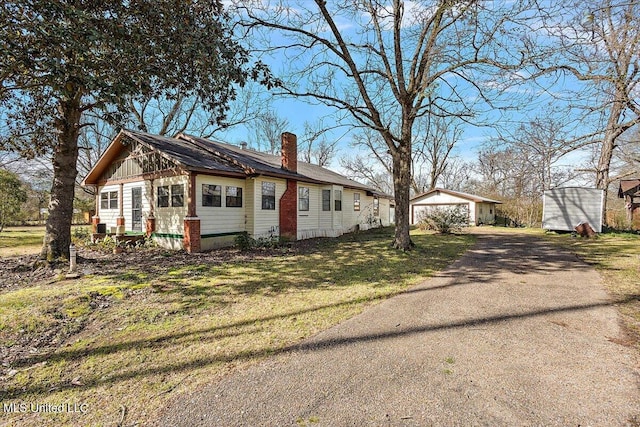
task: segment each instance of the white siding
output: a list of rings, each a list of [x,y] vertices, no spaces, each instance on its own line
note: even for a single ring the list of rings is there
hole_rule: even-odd
[[[254,218],[254,229],[252,235],[253,238],[279,236],[279,201],[286,189],[286,180],[274,178],[260,177],[255,180],[255,190],[252,199],[254,208],[253,212]],[[275,210],[262,209],[262,182],[272,182],[276,184],[275,205]]]
[[[196,178],[196,212],[200,221],[201,235],[238,232],[245,232],[245,216],[247,196],[247,192],[245,186],[246,180],[230,178],[199,175]],[[202,184],[217,185],[221,185],[221,207],[203,206],[202,199]],[[226,187],[237,187],[242,188],[242,207],[226,207]]]
[[[201,175],[197,175],[196,180],[196,213],[200,221],[200,228],[202,237],[201,242],[201,249],[207,250],[219,247],[233,245],[234,240],[236,235],[246,230],[247,192],[246,186],[249,180],[241,179]],[[203,206],[202,188],[203,184],[214,185],[219,185],[221,188],[221,206]],[[242,207],[230,207],[226,206],[226,187],[237,187],[242,189]]]
[[[344,191],[343,187],[339,186],[333,186],[331,196],[331,208],[333,212],[332,219],[332,229],[339,233],[338,235],[342,234],[343,227],[344,195]],[[340,192],[341,210],[337,211],[335,209],[335,204],[337,192]]]
[[[188,193],[188,176],[177,176],[155,179],[153,183],[153,198],[155,205],[154,209],[156,221],[156,228],[155,232],[164,235],[171,235],[175,238],[181,239],[184,232],[184,219],[187,215]],[[158,187],[175,185],[177,184],[183,184],[184,188],[184,203],[182,207],[157,207],[157,192]]]
[[[390,200],[385,198],[379,198],[379,209],[380,219],[383,226],[389,226],[391,223]]]
[[[320,186],[298,182],[298,189],[304,187],[309,189],[309,211],[300,211],[298,205],[298,222],[297,226],[298,232],[298,239],[303,239],[308,238],[307,236],[315,237],[318,233],[317,231],[320,227],[320,212],[322,208],[321,203],[321,191]]]
[[[602,211],[604,194],[603,190],[588,188],[566,187],[568,188],[558,188],[550,190],[545,190],[543,198],[543,213],[542,228],[551,230],[568,231],[573,231],[576,226],[582,222],[588,222],[596,232],[602,232]]]
[[[100,206],[99,212],[100,222],[106,224],[107,231],[110,231],[111,227],[116,227],[116,220],[119,215],[119,208],[111,209],[104,209]],[[119,192],[119,185],[117,184],[115,185],[107,185],[99,189],[99,193],[108,192]],[[118,197],[118,203],[121,203],[121,201]]]

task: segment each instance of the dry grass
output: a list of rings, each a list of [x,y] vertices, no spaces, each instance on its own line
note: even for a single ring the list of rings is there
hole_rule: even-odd
[[[391,230],[385,229],[324,240],[318,247],[303,254],[259,257],[252,259],[227,260],[217,263],[201,263],[195,256],[192,263],[164,270],[144,271],[133,265],[117,274],[86,276],[79,280],[32,285],[0,293],[0,348],[9,355],[13,346],[30,339],[35,343],[32,354],[20,355],[1,369],[2,403],[84,404],[85,413],[46,413],[2,414],[8,425],[117,425],[149,424],[169,399],[181,392],[192,390],[239,367],[256,362],[269,355],[285,351],[297,342],[360,312],[367,306],[387,298],[428,277],[461,255],[473,242],[473,236],[445,236],[417,233],[412,236],[418,246],[413,252],[403,253],[389,248]],[[37,339],[48,334],[61,338],[56,348],[39,348]]]

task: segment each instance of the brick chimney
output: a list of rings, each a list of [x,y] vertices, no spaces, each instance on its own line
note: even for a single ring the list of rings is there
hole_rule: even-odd
[[[296,135],[288,132],[284,132],[281,136],[282,152],[282,168],[289,171],[293,172],[297,172],[297,139]]]

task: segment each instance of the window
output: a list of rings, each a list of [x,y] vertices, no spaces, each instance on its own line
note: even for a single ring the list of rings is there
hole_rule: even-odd
[[[354,193],[354,211],[360,211],[360,193]]]
[[[335,206],[334,210],[337,211],[341,211],[342,209],[342,191],[340,190],[335,190],[334,192],[335,198],[334,203],[335,201]]]
[[[178,184],[176,185],[172,185],[171,188],[171,206],[174,207],[180,207],[184,206],[184,185],[182,184]]]
[[[298,202],[299,200],[299,211],[309,211],[309,188],[307,187],[299,187]]]
[[[100,205],[101,209],[118,209],[118,191],[112,191],[110,192],[101,192],[101,203]]]
[[[213,207],[221,207],[221,186],[219,185],[202,184],[202,206]]]
[[[226,186],[226,207],[242,207],[242,188],[236,187]]]
[[[331,190],[322,190],[322,210],[325,211],[330,211],[331,209]]]
[[[275,196],[276,184],[272,182],[262,182],[262,210],[275,210]]]
[[[375,216],[379,216],[379,201],[378,197],[374,197],[373,202],[373,215]]]
[[[184,184],[175,184],[177,185],[165,186],[161,186],[157,187],[157,207],[180,207],[184,206]]]
[[[169,205],[169,187],[167,186],[160,186],[158,187],[157,188],[157,207],[168,207]]]

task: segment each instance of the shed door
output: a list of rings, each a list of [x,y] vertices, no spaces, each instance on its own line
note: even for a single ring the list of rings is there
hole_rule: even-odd
[[[142,231],[142,187],[136,187],[132,189],[132,223],[131,221],[133,231]]]

